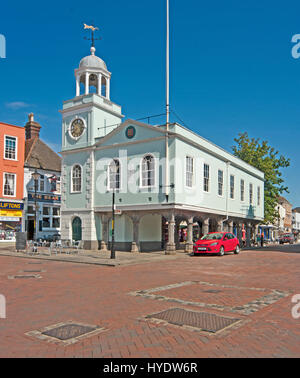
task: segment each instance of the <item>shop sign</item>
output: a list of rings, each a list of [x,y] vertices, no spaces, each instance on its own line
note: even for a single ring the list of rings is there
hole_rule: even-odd
[[[24,206],[24,204],[23,203],[9,202],[0,201],[0,210],[23,210]]]
[[[22,211],[16,210],[0,210],[0,216],[9,217],[22,217]]]
[[[29,193],[28,196],[28,201],[33,201],[37,200],[39,202],[43,202],[60,203],[61,201],[61,196],[57,195],[43,194],[39,194]]]

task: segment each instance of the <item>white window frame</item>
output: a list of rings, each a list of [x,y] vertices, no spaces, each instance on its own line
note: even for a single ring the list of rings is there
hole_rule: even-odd
[[[122,176],[121,174],[122,170],[121,166],[121,162],[119,158],[113,158],[111,162],[108,164],[107,171],[107,190],[113,192],[114,190],[118,191],[122,190]],[[110,176],[110,169],[111,163],[114,161],[118,161],[119,165],[119,188],[115,188],[115,189],[111,187]]]
[[[53,206],[48,204],[44,204],[42,209],[41,214],[42,227],[43,231],[59,230],[61,227],[61,219],[60,221],[61,215],[55,215],[53,213],[53,209],[56,208],[61,208],[58,206]],[[44,218],[48,218],[49,220],[49,227],[45,227],[43,224],[44,220]],[[53,224],[54,219],[59,219],[59,227],[55,227]],[[44,208],[48,208],[49,210],[49,214],[44,214]],[[61,212],[59,213],[61,214]]]
[[[210,165],[208,163],[204,163],[203,166],[203,191],[206,193],[210,193]],[[205,177],[205,166],[209,167],[208,168],[208,177]],[[207,182],[208,190],[205,190],[205,182],[206,178],[208,180]]]
[[[229,198],[233,200],[235,199],[235,175],[231,174],[229,178]],[[231,179],[233,176],[233,197],[231,197]]]
[[[10,135],[6,135],[5,133],[4,138],[4,155],[3,155],[5,160],[18,161],[18,137]],[[16,142],[15,143],[15,159],[9,158],[8,158],[5,156],[6,152],[6,140],[7,136],[9,138],[14,138]]]
[[[261,202],[261,189],[259,185],[257,188],[257,206],[260,206]]]
[[[254,200],[253,196],[254,192],[254,187],[252,183],[249,183],[249,205],[253,205],[253,198]]]
[[[157,181],[156,178],[157,167],[156,163],[156,159],[154,155],[150,153],[146,153],[142,158],[140,162],[140,188],[145,189],[151,188],[155,188],[156,186]],[[154,179],[153,185],[148,185],[144,186],[143,183],[143,163],[144,159],[148,156],[149,156],[153,158],[154,166],[153,173],[154,171],[153,177],[153,181]]]
[[[41,213],[42,229],[43,230],[50,230],[52,227],[52,209],[50,205],[48,204],[43,204]],[[45,227],[43,221],[44,223],[44,218],[48,218],[49,220],[49,227]],[[44,209],[47,208],[49,209],[49,214],[44,214]]]
[[[245,202],[245,181],[246,180],[242,179],[240,181],[240,198],[241,202]],[[242,196],[242,181],[243,183],[243,199]]]
[[[3,173],[3,185],[2,189],[3,197],[7,197],[12,198],[16,197],[16,187],[17,175],[16,173],[4,172]],[[6,173],[8,175],[13,175],[14,177],[14,192],[13,190],[14,194],[12,195],[8,195],[4,193],[5,181],[5,177]]]
[[[82,193],[82,187],[83,185],[82,186],[83,180],[83,167],[79,164],[77,163],[73,165],[71,169],[71,175],[70,190],[71,188],[70,192],[74,194],[78,193]],[[74,167],[75,167],[78,166],[81,168],[81,177],[80,188],[81,190],[79,191],[74,191],[73,188],[73,173]]]
[[[219,197],[223,197],[224,191],[224,171],[222,169],[218,169],[217,185],[217,192]],[[219,172],[222,172],[222,194],[219,193],[219,183],[220,185],[219,176]]]
[[[45,192],[45,182],[46,176],[44,175],[40,175],[39,178],[39,192]],[[41,190],[41,182],[43,182],[43,190]],[[43,176],[43,178],[40,177]]]
[[[59,193],[61,193],[61,176],[57,176],[56,188],[56,192]],[[59,185],[59,190],[57,190],[57,189]]]
[[[61,208],[58,206],[53,206],[51,207],[52,211],[51,209],[52,214],[52,218],[51,225],[53,229],[60,229],[61,225]],[[59,219],[59,227],[55,227],[53,224],[54,219]],[[59,209],[59,215],[54,215],[53,211],[55,207],[56,208]]]
[[[185,161],[185,187],[190,189],[193,188],[194,184],[194,157],[187,155],[186,154]],[[187,160],[190,159],[191,159],[192,163],[192,171],[190,172],[187,171]],[[192,174],[191,181],[191,186],[187,185],[187,174],[190,173]]]

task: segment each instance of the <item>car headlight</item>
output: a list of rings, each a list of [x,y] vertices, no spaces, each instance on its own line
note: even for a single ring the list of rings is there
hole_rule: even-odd
[[[210,245],[210,246],[214,246],[218,245],[218,242],[215,242]]]

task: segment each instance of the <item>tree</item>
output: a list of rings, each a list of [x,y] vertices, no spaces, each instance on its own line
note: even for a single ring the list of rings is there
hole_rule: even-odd
[[[290,166],[290,159],[278,154],[280,153],[269,145],[267,141],[260,141],[259,137],[258,139],[252,138],[250,139],[247,132],[244,133],[240,133],[238,137],[233,140],[238,144],[232,147],[234,155],[238,157],[256,168],[263,172],[265,176],[264,191],[264,208],[265,212],[264,217],[264,221],[266,224],[270,223],[274,223],[278,215],[277,212],[277,200],[279,195],[285,192],[288,192],[288,187],[284,185],[284,181],[282,177],[281,169]]]

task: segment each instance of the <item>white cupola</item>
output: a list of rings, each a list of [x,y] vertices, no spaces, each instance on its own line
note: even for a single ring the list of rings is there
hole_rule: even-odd
[[[79,68],[75,70],[76,84],[76,96],[87,95],[91,93],[95,93],[98,95],[110,100],[110,85],[111,73],[107,69],[105,62],[100,58],[95,55],[96,48],[93,45],[90,50],[91,51],[91,55],[85,57],[80,61]],[[83,84],[84,89],[83,93],[81,93],[81,84]]]

